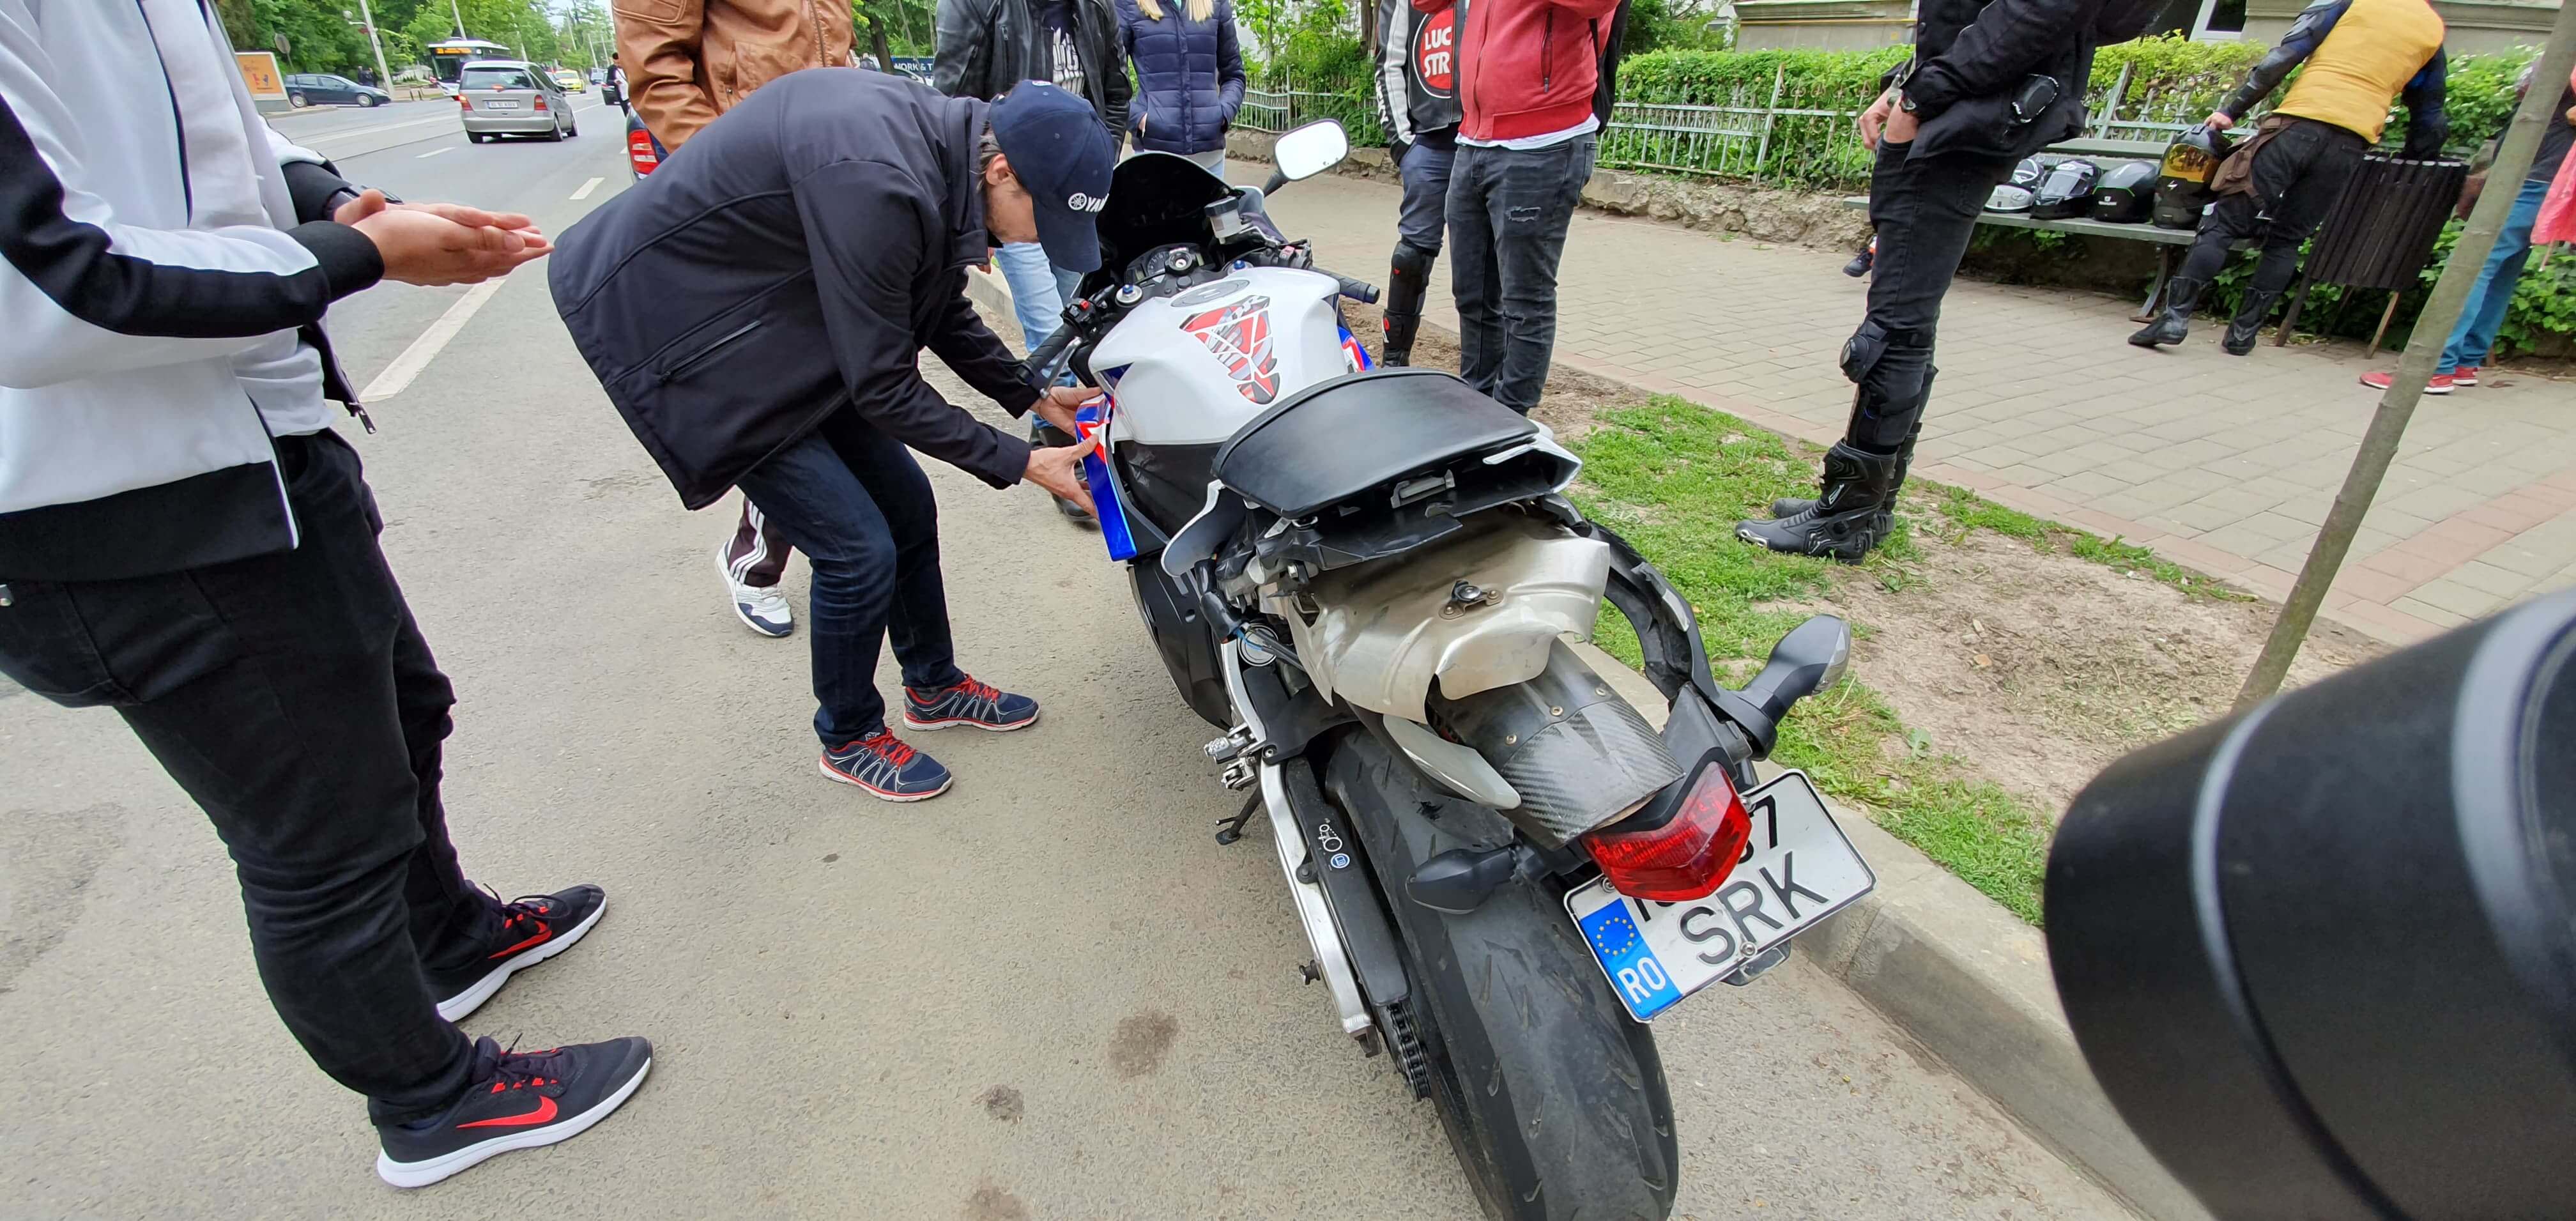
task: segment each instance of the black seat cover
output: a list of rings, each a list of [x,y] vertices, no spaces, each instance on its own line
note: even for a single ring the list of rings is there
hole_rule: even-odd
[[[1215,477],[1251,502],[1289,519],[1304,517],[1339,500],[1419,470],[1438,467],[1457,457],[1501,450],[1535,437],[1538,426],[1447,372],[1401,367],[1355,374],[1312,386],[1282,401],[1239,430],[1216,454]]]

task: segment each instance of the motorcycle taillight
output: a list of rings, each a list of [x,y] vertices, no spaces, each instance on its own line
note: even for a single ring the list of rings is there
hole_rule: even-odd
[[[1741,857],[1752,832],[1749,814],[1720,763],[1702,765],[1669,821],[1652,829],[1622,830],[1617,825],[1585,835],[1582,841],[1615,889],[1631,898],[1671,902],[1694,900],[1710,894],[1725,881]]]

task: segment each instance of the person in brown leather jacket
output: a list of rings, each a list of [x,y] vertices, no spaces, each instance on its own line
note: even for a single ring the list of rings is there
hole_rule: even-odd
[[[668,151],[675,151],[700,130],[765,83],[807,67],[852,65],[854,31],[850,7],[841,0],[614,0],[618,60],[628,73],[628,101],[653,137]],[[717,555],[732,609],[745,626],[766,637],[784,637],[793,631],[792,611],[777,589],[790,553],[789,545],[745,497],[741,518]]]

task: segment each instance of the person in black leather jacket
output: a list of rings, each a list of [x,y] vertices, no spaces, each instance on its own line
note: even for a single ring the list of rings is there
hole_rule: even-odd
[[[1116,9],[1106,0],[942,0],[937,4],[933,84],[942,94],[991,101],[1022,80],[1046,80],[1090,100],[1114,142],[1124,142],[1130,124],[1131,88]]]
[[[1820,498],[1777,502],[1773,519],[1738,523],[1739,538],[1777,551],[1858,561],[1885,537],[1913,451],[1933,378],[1934,334],[1941,304],[1987,197],[2019,159],[2080,131],[2102,0],[1922,0],[1913,59],[1891,74],[1886,88],[1858,120],[1860,138],[1876,152],[1868,211],[1879,238],[1865,319],[1842,351],[1841,366],[1858,388],[1846,436],[1826,453]]]

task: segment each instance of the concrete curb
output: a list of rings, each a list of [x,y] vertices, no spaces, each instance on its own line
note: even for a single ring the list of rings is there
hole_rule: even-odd
[[[1923,854],[1881,830],[1867,814],[1830,802],[1836,820],[1878,875],[1873,894],[1807,933],[1797,942],[1804,954],[2014,1116],[2028,1131],[2142,1214],[2158,1221],[2207,1221],[2209,1215],[2128,1130],[2091,1075],[2060,1008],[2042,935]],[[1587,644],[1585,659],[1659,725],[1666,707],[1659,691],[1641,674]],[[969,298],[1002,317],[1011,317],[1009,291],[999,275],[976,269],[968,274]]]

